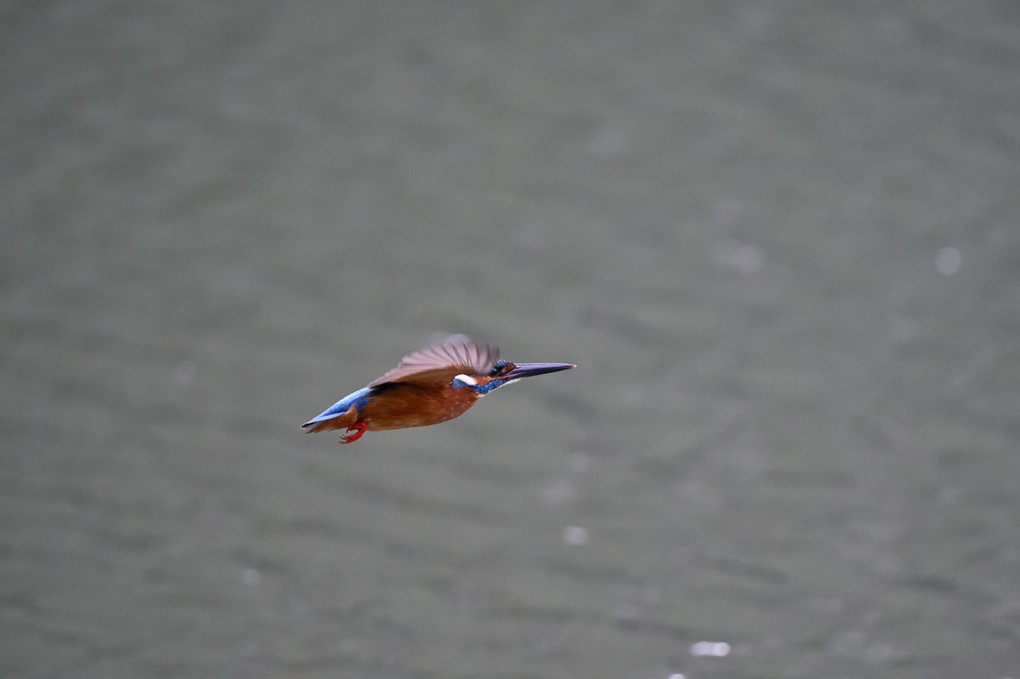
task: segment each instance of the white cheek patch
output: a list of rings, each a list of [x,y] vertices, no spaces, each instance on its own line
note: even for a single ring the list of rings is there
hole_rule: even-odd
[[[467,386],[477,386],[478,383],[476,379],[468,375],[464,374],[459,374],[454,377],[454,380],[458,381]]]

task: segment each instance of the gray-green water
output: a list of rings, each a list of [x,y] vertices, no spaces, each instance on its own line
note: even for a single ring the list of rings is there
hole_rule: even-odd
[[[370,3],[0,2],[0,300],[0,673],[5,677],[287,677],[470,678],[869,677],[1002,679],[1020,674],[1020,13],[1010,2],[900,2]],[[297,430],[303,421],[449,331],[496,343],[514,360],[578,362],[580,368],[500,390],[456,421],[425,429],[370,433],[350,447]]]

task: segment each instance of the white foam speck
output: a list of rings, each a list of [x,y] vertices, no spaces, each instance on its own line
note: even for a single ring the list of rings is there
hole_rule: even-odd
[[[589,535],[587,529],[579,526],[567,526],[563,532],[563,539],[567,544],[574,545],[584,545],[588,540]]]

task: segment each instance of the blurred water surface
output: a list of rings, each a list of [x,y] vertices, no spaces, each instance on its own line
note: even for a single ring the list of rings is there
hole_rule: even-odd
[[[1020,14],[1010,3],[908,2],[361,3],[121,2],[0,2],[0,286],[0,512],[0,674],[6,677],[648,677],[1020,677],[1020,170]],[[521,361],[575,361],[581,368],[501,390],[458,420],[428,429],[370,433],[351,447],[297,430],[304,420],[448,332],[464,332]]]

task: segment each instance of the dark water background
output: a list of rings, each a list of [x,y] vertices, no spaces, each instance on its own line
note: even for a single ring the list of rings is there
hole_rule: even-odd
[[[713,0],[572,3],[398,2],[202,2],[0,1],[0,328],[0,674],[4,677],[212,677],[547,678],[1000,678],[1020,676],[1020,16],[1014,2],[732,2]],[[368,434],[351,447],[298,431],[300,422],[450,331],[498,344],[514,360],[578,362],[580,368],[500,390],[460,419],[432,428]]]

